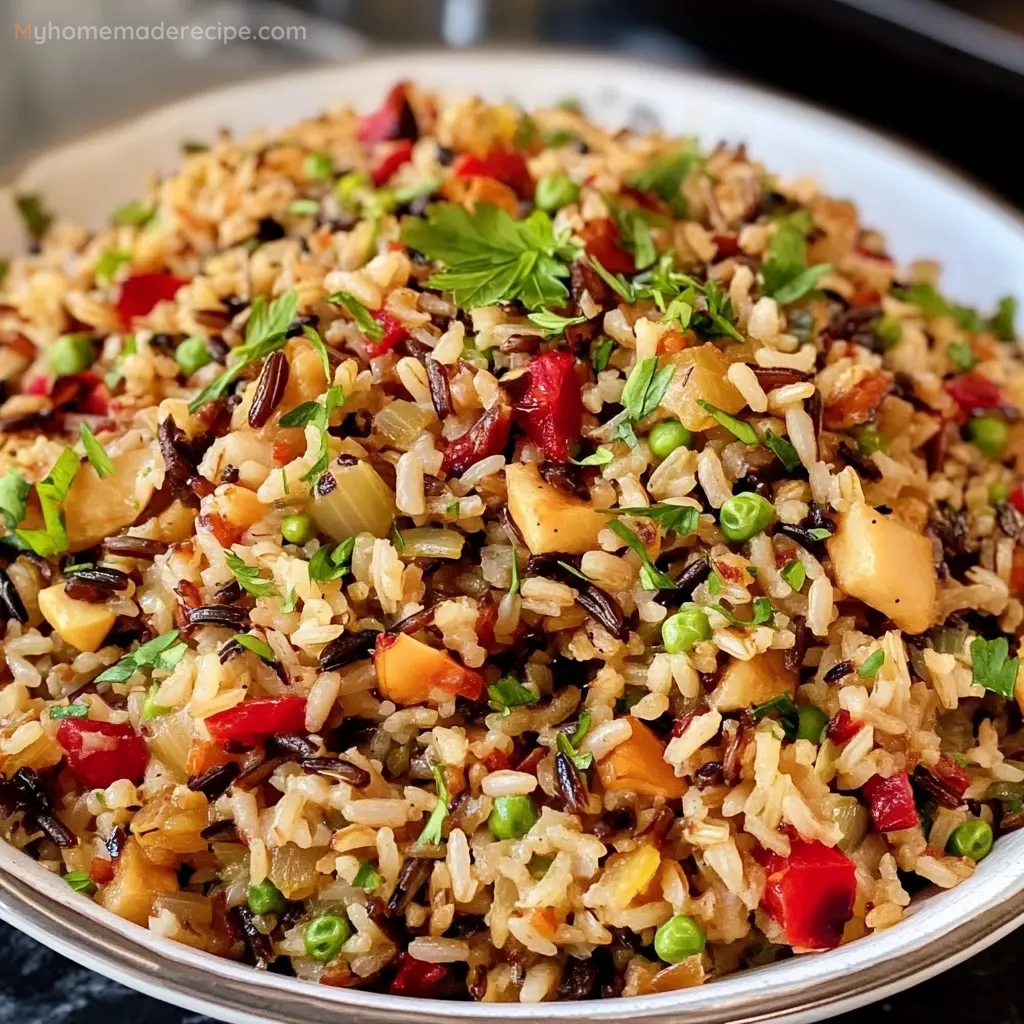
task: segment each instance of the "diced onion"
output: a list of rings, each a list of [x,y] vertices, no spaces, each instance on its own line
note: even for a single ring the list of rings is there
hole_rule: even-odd
[[[408,450],[416,439],[435,418],[429,411],[414,403],[400,399],[389,403],[374,417],[373,425],[376,432],[384,436],[396,448]]]
[[[461,557],[465,539],[464,535],[455,530],[425,527],[405,530],[401,531],[404,544],[398,553],[404,558],[426,558],[457,559]]]
[[[368,462],[360,462],[350,467],[332,466],[330,470],[337,484],[327,495],[317,495],[310,510],[319,528],[339,543],[356,534],[366,532],[378,538],[387,537],[396,513],[395,495]]]

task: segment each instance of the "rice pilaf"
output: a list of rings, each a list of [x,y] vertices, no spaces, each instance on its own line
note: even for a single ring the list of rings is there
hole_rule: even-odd
[[[923,885],[951,888],[971,875],[999,835],[1024,825],[1024,783],[1017,636],[1024,622],[1023,377],[1009,298],[990,316],[944,298],[934,262],[899,267],[850,202],[825,196],[812,180],[781,181],[738,146],[599,128],[570,105],[532,113],[400,84],[372,115],[339,108],[280,133],[190,147],[181,167],[93,233],[48,216],[43,198],[20,198],[33,248],[0,269],[0,603],[4,673],[0,685],[0,835],[114,913],[193,947],[325,984],[440,998],[533,1002],[666,992],[897,925]]]

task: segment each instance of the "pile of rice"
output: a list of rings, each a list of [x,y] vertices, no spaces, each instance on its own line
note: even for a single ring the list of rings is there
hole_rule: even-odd
[[[900,924],[915,890],[964,881],[995,837],[1024,823],[1017,635],[1024,623],[1023,381],[1009,299],[992,315],[952,304],[938,290],[935,263],[899,267],[850,202],[826,197],[811,180],[781,181],[738,147],[599,128],[570,106],[531,113],[401,86],[370,116],[339,108],[280,133],[189,147],[181,168],[94,233],[47,216],[44,196],[20,200],[35,244],[3,268],[0,284],[0,651],[0,834],[80,891],[137,924],[200,949],[330,985],[495,1002],[576,999],[663,992]],[[828,921],[801,921],[795,901],[815,899],[818,862],[849,883]],[[771,511],[754,533],[730,540],[721,509],[739,494]],[[330,956],[310,956],[306,926],[327,914],[348,923]],[[665,961],[658,930],[682,917],[699,940]],[[681,608],[708,629],[680,646],[661,626]],[[499,821],[508,807],[531,811],[510,837]],[[528,254],[511,274],[501,260],[518,244]]]

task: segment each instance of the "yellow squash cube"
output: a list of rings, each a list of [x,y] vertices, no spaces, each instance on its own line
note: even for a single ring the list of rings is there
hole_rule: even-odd
[[[709,696],[709,705],[719,712],[742,710],[754,705],[761,704],[783,694],[794,695],[798,674],[785,669],[783,653],[776,651],[770,651],[756,656],[747,662],[733,659],[722,674],[719,684]]]
[[[745,405],[744,399],[726,377],[730,363],[714,344],[708,343],[700,346],[685,349],[671,356],[666,362],[675,366],[675,372],[660,403],[661,407],[670,411],[689,431],[700,432],[715,426],[716,422],[697,401],[702,399],[730,414],[738,413]]]
[[[93,652],[99,648],[116,620],[116,614],[105,604],[96,604],[67,597],[63,582],[40,591],[38,596],[39,608],[44,617],[65,642],[84,652]]]
[[[531,464],[511,464],[505,470],[508,495],[508,508],[532,554],[559,552],[579,554],[598,548],[598,536],[609,520],[608,516],[597,511],[589,504],[545,482],[536,466]]]

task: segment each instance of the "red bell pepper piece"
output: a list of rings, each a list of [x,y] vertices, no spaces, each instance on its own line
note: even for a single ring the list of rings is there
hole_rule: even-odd
[[[230,740],[253,742],[267,736],[299,733],[305,731],[306,698],[290,694],[246,701],[206,719],[206,724],[212,738],[220,743]]]
[[[999,407],[1005,403],[1005,398],[1000,388],[995,383],[976,373],[969,373],[945,382],[946,390],[958,405],[963,416],[969,417],[977,412]]]
[[[389,987],[390,994],[421,998],[433,998],[436,994],[436,988],[449,975],[446,966],[418,960],[407,953],[401,953],[399,959],[399,967]]]
[[[1016,594],[1024,589],[1024,546],[1018,545],[1014,548],[1011,564],[1010,581],[1010,589],[1012,593]]]
[[[783,929],[791,946],[810,949],[828,949],[839,945],[845,924],[852,918],[856,887],[855,864],[837,849],[832,849],[817,841],[810,842],[793,838],[789,858],[770,853],[765,863],[767,878],[764,903],[767,910]]]
[[[367,339],[366,345],[368,358],[375,358],[390,351],[400,343],[409,337],[409,333],[405,325],[387,312],[379,311],[372,314],[373,318],[383,329],[382,337],[377,341]]]
[[[418,127],[414,113],[408,100],[408,84],[400,81],[389,92],[382,106],[375,112],[360,119],[357,134],[358,140],[365,143],[374,143],[399,139],[418,139]]]
[[[533,198],[535,186],[523,155],[517,151],[493,150],[483,158],[468,154],[461,155],[452,166],[452,172],[457,177],[486,177],[494,179],[512,188],[522,200]]]
[[[832,742],[838,745],[845,744],[857,734],[862,727],[863,723],[853,720],[849,712],[842,708],[826,726],[826,737]]]
[[[142,781],[148,760],[148,753],[144,737],[135,732],[131,725],[76,718],[63,719],[57,731],[57,741],[66,752],[69,769],[79,783],[88,789],[104,789],[117,780],[127,779],[136,784]]]
[[[543,451],[548,461],[567,462],[572,446],[579,438],[582,427],[583,407],[578,379],[575,372],[575,359],[569,352],[549,351],[532,359],[527,368],[525,389],[514,403],[517,423]]]
[[[50,378],[44,374],[38,374],[27,378],[23,386],[23,392],[29,395],[44,396],[49,394],[51,382]]]
[[[610,218],[589,221],[580,232],[587,253],[611,273],[635,274],[636,267],[632,256],[623,246],[618,230]]]
[[[1019,511],[1024,513],[1024,483],[1018,482],[1012,488],[1009,494],[1009,500],[1014,507]]]
[[[377,187],[381,187],[388,181],[399,168],[410,160],[414,144],[412,140],[403,139],[396,142],[389,152],[382,157],[371,172],[372,183]]]
[[[499,398],[477,421],[470,429],[449,443],[444,453],[443,468],[447,473],[460,474],[485,457],[501,453],[508,443],[513,411],[507,401]]]
[[[94,374],[89,372],[82,372],[74,376],[85,389],[84,397],[79,398],[75,407],[82,413],[88,415],[104,416],[108,413],[109,390],[104,382]]]
[[[920,819],[915,805],[913,792],[907,772],[901,770],[886,778],[876,775],[871,777],[863,788],[863,796],[868,805],[876,829],[881,832],[897,831],[914,827]]]
[[[931,767],[930,772],[951,792],[958,798],[962,799],[971,784],[970,777],[962,766],[946,755],[942,755],[935,764]]]
[[[159,302],[173,299],[176,294],[188,281],[165,272],[157,272],[130,276],[123,284],[117,306],[118,313],[125,327],[129,327],[134,318],[147,316]]]

